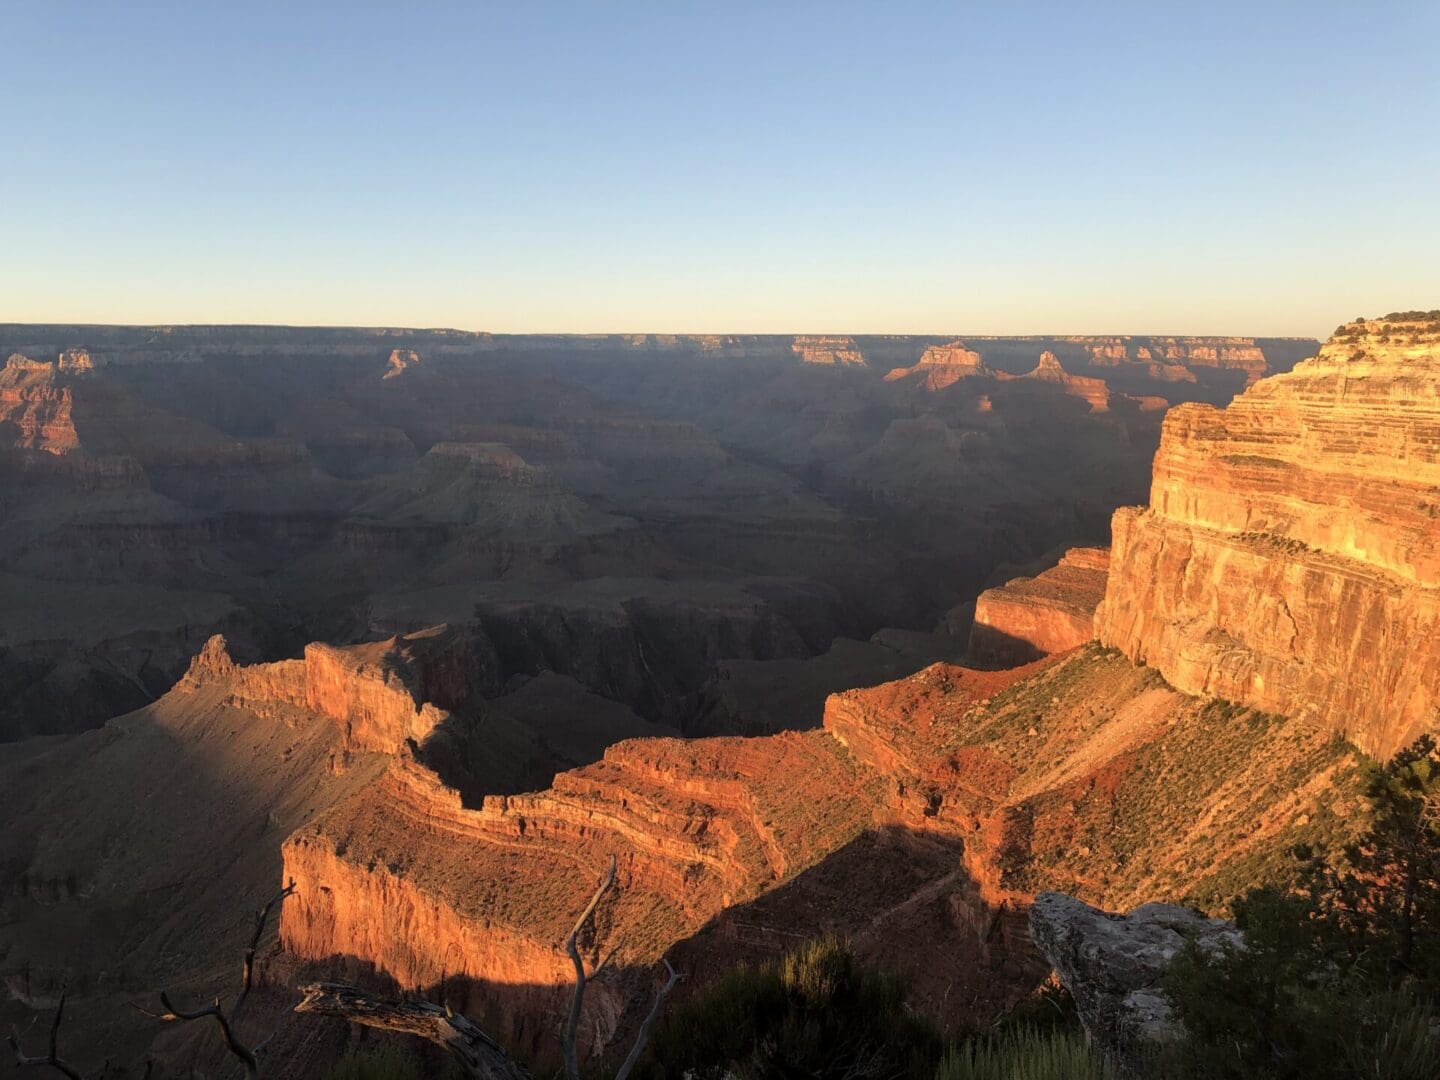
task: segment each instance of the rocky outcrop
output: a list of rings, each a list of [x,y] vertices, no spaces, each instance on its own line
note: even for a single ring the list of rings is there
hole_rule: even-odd
[[[49,362],[40,362],[18,353],[10,356],[4,369],[0,371],[0,447],[45,451],[53,455],[65,455],[79,450],[80,442],[74,426],[72,390],[57,379],[57,364]]]
[[[283,847],[285,874],[297,880],[299,903],[286,905],[280,932],[287,950],[314,960],[342,954],[376,964],[407,986],[429,986],[445,976],[476,985],[469,1009],[483,1010],[489,987],[514,1007],[518,995],[534,1007],[555,1004],[572,977],[560,944],[611,854],[618,860],[618,897],[603,910],[604,945],[615,968],[652,965],[673,943],[694,933],[722,909],[751,899],[847,842],[871,818],[874,800],[856,797],[855,768],[827,735],[814,732],[762,740],[714,739],[695,743],[660,739],[623,742],[608,749],[602,762],[560,775],[548,792],[488,798],[473,810],[415,761],[399,760],[375,789],[340,805],[291,837]],[[628,992],[621,984],[586,1002],[587,1017],[618,1012]],[[803,808],[790,797],[798,784],[808,792]],[[525,1021],[523,1008],[510,1021]]]
[[[1094,1045],[1125,1064],[1143,1061],[1148,1051],[1178,1039],[1181,1032],[1163,988],[1164,975],[1173,959],[1189,941],[1208,952],[1243,947],[1243,937],[1232,923],[1206,917],[1190,909],[1162,903],[1146,903],[1126,915],[1103,911],[1061,893],[1044,892],[1036,897],[1028,915],[1031,939],[1075,1000],[1082,1022]]]
[[[407,370],[417,365],[421,362],[420,354],[413,349],[405,349],[397,348],[392,350],[388,358],[386,371],[381,378],[390,379],[401,375]]]
[[[1067,551],[1058,564],[1033,577],[1020,577],[982,593],[977,600],[970,636],[969,657],[979,663],[998,666],[1015,666],[1048,654],[1065,651],[1092,639],[1094,613],[1105,594],[1110,552],[1101,548],[1075,548]]]
[[[1067,372],[1053,352],[1046,350],[1041,355],[1035,368],[1022,377],[1028,379],[1058,385],[1066,393],[1086,401],[1094,412],[1106,412],[1110,406],[1110,391],[1103,379],[1072,375]]]
[[[334,721],[342,735],[341,745],[348,751],[395,754],[422,741],[450,715],[435,701],[466,702],[475,692],[470,685],[470,658],[461,634],[448,626],[378,642],[339,647],[316,642],[306,646],[304,659],[240,666],[234,662],[222,635],[210,638],[176,688],[183,692],[197,692],[210,685],[224,685],[234,706],[267,713],[276,705],[299,707]]]
[[[1178,688],[1316,720],[1382,758],[1436,725],[1440,699],[1440,324],[1427,320],[1375,321],[1343,326],[1316,358],[1252,387],[1223,411],[1196,403],[1177,407],[1166,417],[1148,509],[1123,509],[1114,516],[1111,573],[1095,625],[1100,640],[1156,667]]]
[[[850,366],[860,367],[866,364],[865,358],[852,338],[832,336],[797,336],[792,344],[791,351],[807,364]]]
[[[914,367],[893,369],[885,377],[887,381],[909,380],[931,392],[943,390],[964,379],[980,376],[993,376],[994,372],[983,360],[980,354],[958,340],[945,345],[929,346]]]

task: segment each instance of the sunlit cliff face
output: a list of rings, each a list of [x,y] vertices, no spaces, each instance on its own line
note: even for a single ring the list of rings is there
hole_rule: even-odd
[[[1178,406],[1166,417],[1148,509],[1117,512],[1109,590],[1095,622],[1099,638],[1155,666],[1178,688],[1322,720],[1375,756],[1388,756],[1433,722],[1440,699],[1440,321],[1396,318],[1346,324],[1310,362],[1254,386],[1223,411],[1197,404]]]

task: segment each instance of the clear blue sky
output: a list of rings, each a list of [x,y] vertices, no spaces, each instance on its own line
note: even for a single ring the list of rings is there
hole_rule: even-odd
[[[1322,334],[1352,316],[1440,302],[1440,3],[781,3],[543,3],[66,3],[61,0],[1,0],[0,320],[401,324],[512,331],[1207,332]]]

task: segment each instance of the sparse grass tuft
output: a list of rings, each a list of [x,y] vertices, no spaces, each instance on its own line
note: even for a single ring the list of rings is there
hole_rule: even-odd
[[[1083,1031],[1073,1030],[1044,1032],[1030,1027],[1017,1027],[990,1038],[979,1038],[949,1052],[936,1073],[936,1080],[1115,1080],[1116,1073],[1090,1049]]]

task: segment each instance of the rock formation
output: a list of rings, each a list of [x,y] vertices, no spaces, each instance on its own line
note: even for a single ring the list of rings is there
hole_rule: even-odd
[[[969,657],[986,665],[1013,667],[1052,653],[1069,650],[1092,639],[1095,609],[1104,597],[1109,559],[1108,549],[1077,548],[1067,551],[1059,563],[1036,576],[1016,578],[999,587],[986,590],[977,598],[970,638]]]
[[[900,681],[831,696],[821,730],[748,739],[634,740],[609,747],[601,761],[557,776],[550,790],[466,804],[417,759],[403,752],[376,788],[338,804],[286,841],[285,872],[299,880],[302,900],[287,909],[281,934],[288,949],[312,961],[340,954],[380,967],[407,986],[426,987],[447,973],[469,987],[467,1008],[513,1020],[511,1036],[537,1047],[564,994],[564,924],[610,854],[620,861],[621,894],[603,918],[618,970],[643,973],[664,954],[685,962],[699,983],[740,956],[764,957],[792,938],[838,928],[914,981],[918,1006],[951,1023],[995,1013],[1044,974],[1028,940],[1024,913],[1037,887],[1057,885],[1117,905],[1159,891],[1217,901],[1256,877],[1256,866],[1290,844],[1335,834],[1353,792],[1354,760],[1321,728],[1255,722],[1169,690],[1116,654],[1093,646],[1009,672],[980,672],[941,663]],[[600,1044],[614,1028],[630,985],[622,978],[598,997],[586,1028]],[[957,968],[933,969],[936,941],[965,961],[967,995],[953,995]],[[871,887],[878,859],[899,844],[895,878]],[[1299,789],[1278,780],[1296,774],[1313,778]]]
[[[851,366],[863,366],[866,362],[864,356],[852,338],[831,336],[800,336],[795,338],[791,349],[804,363],[811,364]]]
[[[391,351],[387,363],[387,368],[382,378],[389,379],[402,375],[405,371],[421,362],[421,358],[418,352],[412,349],[404,349],[396,348]]]
[[[1260,381],[1223,411],[1196,403],[1172,409],[1165,422],[1148,509],[1120,509],[1114,518],[1110,580],[1095,622],[1100,639],[1157,668],[1177,688],[1315,720],[1339,732],[1373,755],[1386,757],[1440,721],[1440,324],[1426,318],[1359,322],[1342,327],[1316,357],[1285,374]]]
[[[18,352],[10,356],[0,375],[0,446],[28,450],[41,450],[53,455],[63,455],[78,451],[80,444],[73,420],[73,398],[70,388],[57,379],[57,363],[34,361]]]
[[[1206,917],[1190,909],[1163,903],[1146,903],[1126,915],[1103,911],[1061,893],[1043,892],[1035,898],[1029,914],[1030,937],[1074,999],[1082,1022],[1094,1045],[1117,1060],[1137,1064],[1151,1051],[1180,1037],[1181,1031],[1163,990],[1163,977],[1175,955],[1190,941],[1207,951],[1243,947],[1243,937],[1232,923]]]
[[[1088,403],[1093,411],[1100,412],[1108,411],[1110,404],[1110,391],[1103,379],[1072,375],[1067,372],[1053,352],[1047,350],[1042,352],[1035,368],[1022,377],[1058,385],[1069,394],[1080,398]]]
[[[963,342],[955,341],[945,345],[928,347],[914,367],[893,369],[885,377],[887,381],[912,380],[924,389],[932,392],[946,389],[962,379],[994,375],[992,369],[987,366],[979,353],[967,347]]]

